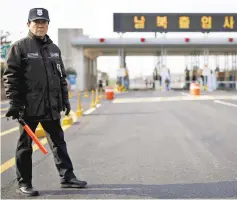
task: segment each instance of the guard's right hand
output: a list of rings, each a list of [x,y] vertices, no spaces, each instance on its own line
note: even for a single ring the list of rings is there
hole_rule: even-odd
[[[19,118],[19,114],[21,110],[21,106],[19,105],[17,105],[11,104],[5,116],[8,117],[12,117],[12,119],[18,119]]]

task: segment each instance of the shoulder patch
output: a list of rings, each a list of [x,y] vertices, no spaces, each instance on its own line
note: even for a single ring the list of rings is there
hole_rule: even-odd
[[[55,58],[59,58],[59,53],[56,53],[50,52],[50,57]]]
[[[27,53],[27,57],[30,58],[37,58],[41,57],[38,52],[34,52],[30,53],[31,52]]]

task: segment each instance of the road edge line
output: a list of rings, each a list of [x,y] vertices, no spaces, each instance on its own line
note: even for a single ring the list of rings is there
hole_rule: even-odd
[[[12,157],[2,164],[1,163],[0,170],[0,174],[1,174],[6,171],[13,167],[14,165],[15,167],[15,157]],[[64,132],[74,124],[78,119],[76,121],[72,121],[74,122],[70,125],[66,125],[62,126],[62,128]],[[41,139],[40,141],[42,145],[44,145],[48,143],[46,136],[45,138]],[[37,145],[35,143],[32,147],[33,151],[34,152],[39,149]],[[102,105],[100,104],[96,105],[96,108],[95,108],[86,115],[88,115],[94,111]],[[73,116],[71,117],[74,117],[76,112],[72,111],[71,112]],[[91,109],[88,109],[88,110],[84,112],[84,113],[88,111],[89,110]]]

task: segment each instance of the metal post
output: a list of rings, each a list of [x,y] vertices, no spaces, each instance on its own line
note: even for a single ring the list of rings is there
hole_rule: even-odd
[[[184,87],[185,89],[189,89],[190,83],[190,73],[186,73],[189,72],[190,72],[189,61],[189,55],[187,51],[185,54],[185,68],[184,83]]]
[[[216,69],[219,68],[219,55],[215,55],[215,61]]]
[[[215,72],[216,82],[216,89],[219,89],[220,88],[220,84],[219,81],[221,81],[220,74],[221,74],[220,71],[219,59],[219,55],[215,55],[215,67],[216,65],[215,69],[214,74]]]
[[[166,64],[167,66],[167,50],[164,48],[162,48],[161,53],[162,65],[163,65],[167,67]]]
[[[228,81],[229,73],[229,53],[227,52],[225,52],[224,57],[225,58],[224,63],[224,67],[225,77],[224,81]],[[228,83],[223,84],[225,85],[225,88],[228,88]]]
[[[209,49],[205,48],[204,51],[204,65],[208,66],[209,62]]]
[[[188,53],[185,53],[185,66],[188,70],[189,68],[188,57]]]
[[[199,53],[196,52],[196,65],[199,69],[200,65],[200,57]]]
[[[193,68],[195,60],[195,53],[193,52],[190,53],[191,61],[191,68],[193,72]]]
[[[236,78],[237,74],[237,70],[236,72],[237,68],[237,59],[236,52],[232,52],[232,70],[233,82],[234,80],[235,84],[233,84],[236,90],[237,88],[237,80],[236,82],[237,78],[236,80],[237,76]]]
[[[209,62],[209,49],[205,48],[203,52],[204,60],[204,67],[210,67],[208,66]],[[204,85],[207,85],[207,76],[204,76]]]
[[[202,88],[203,86],[203,80],[202,79],[200,80],[201,75],[200,66],[200,53],[198,52],[196,52],[196,59],[197,73],[197,80],[201,86]]]
[[[232,70],[234,74],[237,67],[237,62],[236,58],[237,60],[236,56],[236,52],[232,52]]]
[[[228,54],[226,51],[224,54],[224,71],[227,72],[228,70]]]

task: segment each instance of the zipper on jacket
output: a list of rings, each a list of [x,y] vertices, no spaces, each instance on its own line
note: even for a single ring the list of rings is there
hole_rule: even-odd
[[[52,107],[50,99],[50,94],[49,90],[50,92],[49,83],[49,79],[47,70],[47,66],[45,64],[44,59],[45,61],[44,52],[45,50],[42,49],[47,47],[46,46],[42,46],[40,49],[40,52],[43,59],[43,63],[45,68],[46,77],[47,81],[47,95],[48,95],[46,100],[46,104],[45,106],[47,110],[47,101],[49,104],[50,108],[49,108],[51,112],[51,114],[50,112],[52,118],[54,119],[52,112]]]

